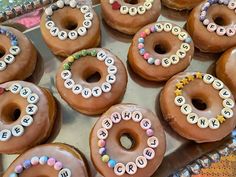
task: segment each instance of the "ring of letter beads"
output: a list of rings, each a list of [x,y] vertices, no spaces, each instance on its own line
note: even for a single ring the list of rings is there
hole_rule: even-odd
[[[208,0],[207,2],[203,4],[201,8],[200,15],[199,19],[207,29],[210,32],[215,32],[217,35],[222,36],[234,36],[236,33],[236,24],[231,24],[227,26],[221,26],[215,23],[214,21],[212,22],[207,18],[207,14],[209,7],[215,4],[224,5],[228,7],[231,10],[235,11],[236,14],[236,1],[234,0]]]
[[[112,87],[112,83],[113,85],[116,81],[116,78],[117,68],[115,65],[115,61],[109,54],[102,50],[83,50],[79,52],[72,55],[67,58],[67,62],[63,64],[63,70],[61,73],[61,78],[66,81],[64,81],[64,85],[67,89],[71,89],[73,93],[77,95],[80,94],[86,99],[87,99],[93,96],[94,97],[98,97],[102,95],[102,93],[106,93],[111,91]],[[80,59],[82,57],[86,57],[84,56],[89,56],[96,57],[100,62],[104,62],[107,67],[107,71],[106,82],[105,82],[101,85],[96,86],[91,89],[84,87],[83,84],[77,83],[72,79],[72,76],[71,67],[75,61]]]
[[[224,86],[223,82],[209,74],[203,74],[199,72],[196,72],[196,74],[187,76],[188,77],[184,78],[176,84],[175,94],[176,96],[174,101],[176,105],[180,107],[181,112],[186,116],[188,123],[192,124],[196,124],[201,128],[206,128],[208,127],[212,129],[218,129],[223,122],[233,117],[233,109],[235,105],[234,100],[231,99],[231,92],[227,89]],[[219,96],[222,100],[222,104],[223,108],[222,109],[215,118],[211,118],[202,117],[193,112],[192,113],[192,109],[191,105],[186,103],[185,98],[183,95],[183,91],[184,87],[185,86],[191,83],[191,81],[196,80],[194,79],[199,79],[203,81],[205,84],[209,84],[210,85],[219,92]]]
[[[38,165],[48,165],[50,167],[54,168],[54,170],[58,171],[58,177],[71,177],[72,175],[71,170],[67,168],[63,167],[63,166],[62,162],[56,160],[55,158],[51,157],[44,156],[38,157],[39,156],[35,156],[30,159],[25,160],[22,164],[17,165],[14,170],[9,176],[10,177],[16,177],[20,176],[21,173],[25,170],[30,168],[31,167]]]
[[[0,95],[4,94],[6,92],[10,92],[13,94],[19,94],[19,95],[27,100],[28,104],[25,109],[26,115],[24,115],[21,119],[21,124],[11,127],[11,129],[5,129],[0,131],[0,141],[8,141],[12,136],[17,137],[22,136],[24,133],[24,129],[29,126],[32,125],[34,118],[33,120],[33,116],[37,113],[38,109],[37,105],[36,105],[39,101],[39,96],[31,91],[31,89],[27,87],[23,87],[19,84],[17,83],[13,83],[9,88],[5,89],[4,88],[0,88]]]
[[[177,64],[181,59],[185,58],[186,54],[190,49],[190,44],[192,41],[191,37],[185,32],[181,30],[181,28],[177,26],[174,26],[170,23],[160,24],[162,23],[156,23],[155,25],[145,29],[145,30],[141,32],[140,36],[138,39],[138,45],[137,47],[139,51],[139,54],[143,56],[143,59],[147,61],[149,63],[147,64],[159,66],[160,65],[164,67],[169,67],[169,66]],[[162,32],[162,31],[170,33],[177,37],[182,43],[180,47],[176,52],[175,55],[171,55],[171,56],[167,58],[167,57],[160,59],[162,58],[156,58],[152,56],[151,55],[148,51],[145,50],[145,38],[153,33],[157,32],[158,33]]]
[[[0,35],[4,35],[8,37],[10,40],[11,47],[10,48],[8,52],[9,52],[9,53],[5,55],[2,61],[0,61],[0,72],[5,70],[7,67],[7,65],[11,64],[15,61],[15,57],[19,54],[21,50],[18,43],[17,37],[11,32],[5,29],[0,27]]]
[[[113,10],[119,10],[121,14],[129,14],[131,16],[139,15],[143,15],[144,13],[152,8],[154,0],[145,0],[145,2],[141,5],[137,7],[134,6],[130,7],[126,6],[126,3],[124,1],[118,0],[109,0],[109,2],[111,5]]]
[[[51,35],[55,37],[57,37],[61,40],[67,40],[65,39],[75,40],[80,36],[84,36],[86,35],[88,30],[92,27],[93,13],[88,5],[82,5],[82,6],[75,0],[68,0],[62,1],[64,0],[58,0],[57,2],[53,4],[49,7],[45,9],[46,19],[46,23],[45,25],[48,30],[49,30]],[[66,31],[59,29],[52,19],[53,12],[59,9],[61,9],[65,7],[66,6],[68,6],[72,8],[78,8],[84,16],[83,26],[77,27],[76,29],[72,30],[71,30],[67,33]]]
[[[101,160],[108,165],[108,167],[113,169],[115,174],[118,176],[121,176],[126,173],[127,174],[132,175],[136,173],[139,168],[145,168],[147,165],[149,160],[153,159],[155,156],[155,151],[154,149],[158,147],[159,142],[157,137],[153,136],[154,134],[151,121],[147,118],[143,118],[142,112],[138,111],[134,111],[132,112],[128,110],[124,110],[121,114],[117,112],[112,113],[110,117],[103,120],[102,125],[102,126],[97,132],[97,133],[99,152],[98,152],[101,156]],[[128,121],[126,120],[131,120],[140,125],[144,132],[145,130],[147,137],[148,135],[147,145],[145,149],[144,148],[143,153],[138,156],[137,155],[135,162],[129,162],[125,164],[121,162],[117,162],[116,160],[112,158],[112,154],[107,154],[106,143],[106,139],[108,138],[110,129],[117,124],[122,121]]]

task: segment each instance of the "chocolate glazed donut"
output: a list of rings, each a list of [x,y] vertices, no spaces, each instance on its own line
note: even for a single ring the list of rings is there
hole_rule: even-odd
[[[136,177],[150,177],[157,169],[161,163],[165,152],[166,144],[164,131],[157,117],[149,110],[133,104],[120,104],[113,106],[98,119],[90,134],[90,149],[92,161],[98,171],[105,177],[113,177],[120,176],[127,177],[131,176]],[[123,135],[130,138],[132,142],[132,144],[130,148],[124,146],[120,140]]]
[[[232,4],[227,1],[223,1],[227,4],[219,4],[219,2],[214,2],[209,0],[204,2],[200,4],[192,10],[188,19],[187,24],[187,30],[193,39],[195,46],[204,52],[216,53],[225,51],[227,49],[232,47],[236,45],[236,31],[235,33],[236,15],[234,10],[236,7],[235,1],[229,1],[233,3]]]
[[[199,4],[199,3],[205,1],[203,0],[191,0],[193,1],[185,0],[162,0],[162,4],[168,7],[169,8],[177,10],[190,10]]]
[[[209,74],[203,74],[199,72],[184,72],[178,74],[174,76],[167,82],[162,91],[160,97],[160,102],[161,110],[165,119],[176,132],[180,135],[188,139],[193,140],[199,143],[218,141],[222,139],[230,133],[234,128],[236,124],[235,107],[235,101],[229,90],[224,86],[223,82]]]
[[[26,150],[45,141],[49,136],[51,132],[56,116],[57,109],[56,104],[53,97],[49,91],[44,88],[40,88],[31,83],[26,82],[22,81],[12,81],[0,85],[0,148],[0,152],[10,154],[21,153]]]
[[[236,64],[236,47],[232,47],[234,48],[228,49],[226,52],[225,51],[217,62],[216,67],[216,73],[217,77],[223,81],[229,88],[233,94],[234,98],[236,98],[236,77],[235,79],[236,72],[235,68]]]
[[[79,152],[79,151],[68,145],[60,143],[56,143],[52,144],[49,144],[38,146],[27,151],[19,156],[8,168],[3,175],[3,177],[11,177],[15,176],[28,177],[36,176],[53,177],[88,177],[87,167],[84,160]]]
[[[35,68],[37,60],[37,52],[35,48],[31,42],[24,34],[17,30],[13,28],[4,26],[0,26],[0,42],[1,40],[0,47],[0,83],[2,83],[13,80],[23,80],[31,76]]]

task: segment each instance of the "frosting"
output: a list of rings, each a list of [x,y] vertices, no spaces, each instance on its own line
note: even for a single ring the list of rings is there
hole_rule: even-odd
[[[218,25],[214,22],[210,22],[210,21],[207,17],[207,12],[211,5],[217,4],[221,5],[225,5],[226,6],[231,10],[235,11],[236,9],[236,1],[234,0],[208,0],[207,2],[203,4],[201,8],[199,20],[204,24],[209,32],[215,32],[217,35],[222,36],[234,36],[236,33],[236,24],[231,24],[225,27],[226,26],[222,26]]]
[[[121,114],[117,112],[113,112],[110,117],[111,118],[107,118],[103,119],[102,124],[102,128],[98,129],[97,133],[99,152],[98,152],[101,156],[101,160],[108,165],[108,167],[113,169],[115,174],[118,176],[120,176],[126,173],[130,175],[132,175],[136,173],[139,168],[141,169],[146,167],[149,160],[153,159],[155,156],[155,151],[154,149],[158,147],[159,142],[157,137],[153,136],[154,132],[152,128],[152,124],[150,120],[148,118],[144,118],[142,113],[139,111],[134,111],[124,110]],[[112,154],[107,154],[106,143],[106,139],[108,138],[110,129],[117,124],[122,121],[128,121],[126,120],[131,120],[140,125],[144,132],[145,131],[147,136],[149,137],[147,141],[147,145],[145,149],[143,150],[143,154],[138,155],[136,158],[135,162],[129,162],[125,164],[122,162],[118,162],[114,159],[112,159]]]
[[[1,28],[0,29],[0,35],[6,35],[10,40],[11,46],[8,52],[10,52],[4,56],[3,61],[0,61],[0,72],[5,70],[7,67],[7,65],[11,64],[15,61],[15,57],[19,54],[21,50],[19,46],[17,37],[11,32],[5,29]]]
[[[28,104],[25,109],[25,111],[27,114],[22,117],[21,120],[21,124],[16,125],[12,127],[11,127],[10,131],[9,129],[5,129],[0,131],[0,141],[8,141],[12,136],[17,137],[22,136],[24,133],[24,128],[29,127],[33,122],[33,115],[37,114],[38,108],[36,104],[39,102],[39,96],[31,91],[31,89],[27,87],[22,87],[20,84],[16,83],[15,83],[10,86],[8,89],[0,88],[0,95],[4,94],[4,92],[8,92],[9,91],[13,94],[19,94],[19,95],[27,100]]]
[[[208,127],[212,129],[218,129],[222,123],[229,119],[233,117],[233,109],[235,105],[234,101],[230,98],[231,96],[231,92],[227,89],[224,86],[223,82],[209,74],[203,74],[199,72],[198,72],[193,75],[189,75],[178,82],[175,86],[176,88],[174,92],[175,96],[176,96],[174,100],[175,104],[180,107],[181,112],[185,115],[186,115],[187,121],[191,124],[196,124],[201,128],[206,128]],[[210,118],[202,117],[193,112],[192,113],[192,109],[191,105],[188,104],[184,101],[186,100],[184,96],[183,97],[183,92],[184,86],[188,85],[189,84],[196,79],[201,79],[205,84],[209,84],[210,85],[215,89],[219,91],[219,95],[222,100],[222,105],[223,107],[219,113],[216,117],[217,118]]]
[[[160,24],[162,23],[156,23],[156,24],[150,27],[151,28],[146,28],[142,33],[141,31],[140,36],[138,39],[138,46],[139,54],[144,57],[142,58],[145,60],[151,65],[155,65],[158,66],[160,65],[164,67],[169,67],[169,66],[177,64],[181,59],[185,58],[186,54],[190,49],[190,44],[192,41],[191,37],[185,32],[181,30],[181,28],[177,26],[175,26],[170,23]],[[148,53],[145,48],[145,38],[153,33],[157,32],[161,32],[163,31],[168,32],[172,34],[178,38],[182,43],[179,49],[179,50],[176,51],[175,55],[172,55],[168,57],[162,58],[155,58]]]
[[[82,5],[82,6],[75,0],[66,0],[68,1],[59,0],[46,9],[45,8],[46,19],[46,23],[45,25],[48,30],[49,30],[51,35],[55,37],[57,37],[61,40],[67,40],[65,39],[75,40],[80,36],[84,36],[86,35],[88,30],[92,27],[93,21],[92,23],[93,17],[93,13],[88,5]],[[52,17],[54,11],[64,8],[65,6],[69,6],[72,8],[78,8],[84,16],[83,26],[77,27],[77,28],[73,30],[69,30],[69,32],[67,32],[63,30],[58,28],[56,24],[53,22]]]
[[[109,54],[102,50],[83,50],[81,51],[76,53],[68,57],[66,63],[64,63],[63,68],[64,69],[61,73],[61,78],[66,81],[64,81],[64,85],[67,89],[71,89],[73,93],[77,95],[80,94],[84,97],[83,98],[87,99],[93,96],[97,97],[101,96],[103,92],[104,93],[110,92],[112,88],[112,84],[116,83],[116,78],[117,68],[115,65],[115,61]],[[82,83],[75,83],[75,82],[72,78],[72,74],[70,70],[72,65],[74,61],[75,62],[81,58],[87,56],[91,56],[96,57],[99,61],[104,62],[107,67],[107,72],[106,81],[102,85],[98,85],[92,88],[93,89],[85,88]]]

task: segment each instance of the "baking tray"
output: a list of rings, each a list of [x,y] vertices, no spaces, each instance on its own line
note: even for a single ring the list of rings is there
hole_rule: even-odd
[[[183,167],[203,155],[226,143],[233,135],[233,133],[221,141],[213,143],[196,144],[181,137],[170,128],[163,118],[159,106],[159,94],[165,83],[150,82],[143,79],[134,73],[131,69],[127,61],[127,54],[133,36],[127,36],[116,31],[107,26],[101,19],[100,10],[100,6],[98,5],[93,7],[100,17],[101,23],[102,38],[101,47],[109,49],[122,60],[126,67],[128,74],[128,83],[126,92],[122,101],[122,103],[134,103],[150,109],[158,116],[163,126],[166,135],[167,147],[164,159],[160,167],[152,177],[164,177],[168,176],[178,169]],[[97,177],[102,176],[97,173],[90,159],[89,140],[90,131],[97,119],[97,117],[91,117],[77,112],[68,106],[66,102],[62,100],[55,87],[55,75],[61,61],[54,56],[47,47],[41,36],[39,26],[34,27],[36,28],[26,30],[24,33],[31,39],[41,55],[37,64],[37,70],[29,80],[43,87],[49,88],[57,100],[59,105],[58,111],[61,111],[61,116],[58,121],[61,122],[56,127],[52,136],[48,142],[61,142],[70,144],[81,150],[87,158],[91,171],[92,177]],[[186,71],[198,71],[210,73],[214,75],[215,62],[218,58],[220,54],[205,54],[196,50],[192,62]],[[162,11],[158,21],[170,21],[183,27],[184,27],[188,15],[188,11],[178,12],[162,7]],[[1,174],[5,170],[16,157],[16,155],[2,155],[1,158],[2,165]]]

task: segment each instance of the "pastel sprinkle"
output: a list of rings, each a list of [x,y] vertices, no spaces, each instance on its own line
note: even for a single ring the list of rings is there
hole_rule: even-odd
[[[139,38],[138,41],[140,43],[144,43],[144,38]]]
[[[141,32],[140,36],[143,38],[147,37],[146,36],[146,33],[145,32]]]
[[[22,172],[23,170],[23,166],[21,165],[19,165],[15,167],[15,173],[19,173],[18,174]]]
[[[99,140],[98,143],[98,147],[104,147],[106,143],[105,140]]]
[[[43,165],[47,163],[48,157],[46,156],[42,156],[41,158],[40,156],[39,162],[42,166]]]
[[[146,59],[147,60],[150,56],[150,54],[148,53],[144,53],[144,59]]]
[[[66,63],[63,65],[64,69],[65,70],[69,70],[70,69],[70,65],[67,63]]]
[[[11,177],[17,177],[19,176],[15,173],[12,173],[8,176]]]
[[[50,166],[54,166],[54,165],[56,162],[57,161],[53,158],[49,158],[47,162],[48,165]]]
[[[91,53],[92,56],[96,56],[97,55],[97,51],[96,50],[92,50]]]
[[[156,59],[154,63],[155,65],[159,66],[161,64],[161,60],[160,59]]]
[[[150,137],[154,135],[154,131],[151,129],[147,129],[146,132],[147,136],[149,136]]]
[[[155,60],[155,59],[151,57],[149,58],[148,59],[148,63],[150,64],[154,64]]]
[[[102,161],[106,163],[109,161],[109,156],[107,155],[103,155],[102,157]]]
[[[139,43],[138,46],[139,50],[140,49],[144,48],[144,44],[143,43]]]
[[[23,163],[23,167],[26,169],[30,168],[31,166],[31,161],[29,160],[25,160]]]
[[[32,157],[31,160],[31,164],[34,165],[38,165],[39,161],[39,157],[35,156],[36,157]]]
[[[105,155],[106,153],[106,148],[103,147],[99,149],[99,154],[101,155]]]
[[[108,162],[108,167],[110,168],[114,168],[117,162],[114,160],[110,159]]]
[[[147,35],[149,35],[151,33],[150,29],[145,29],[146,36]]]
[[[153,26],[150,28],[151,32],[155,32],[155,27]]]
[[[70,62],[74,62],[74,57],[73,56],[69,56],[67,60]]]
[[[145,51],[145,49],[143,48],[139,50],[140,55],[144,55]]]
[[[60,170],[61,170],[63,166],[61,162],[56,162],[54,165],[54,169],[59,171]]]

